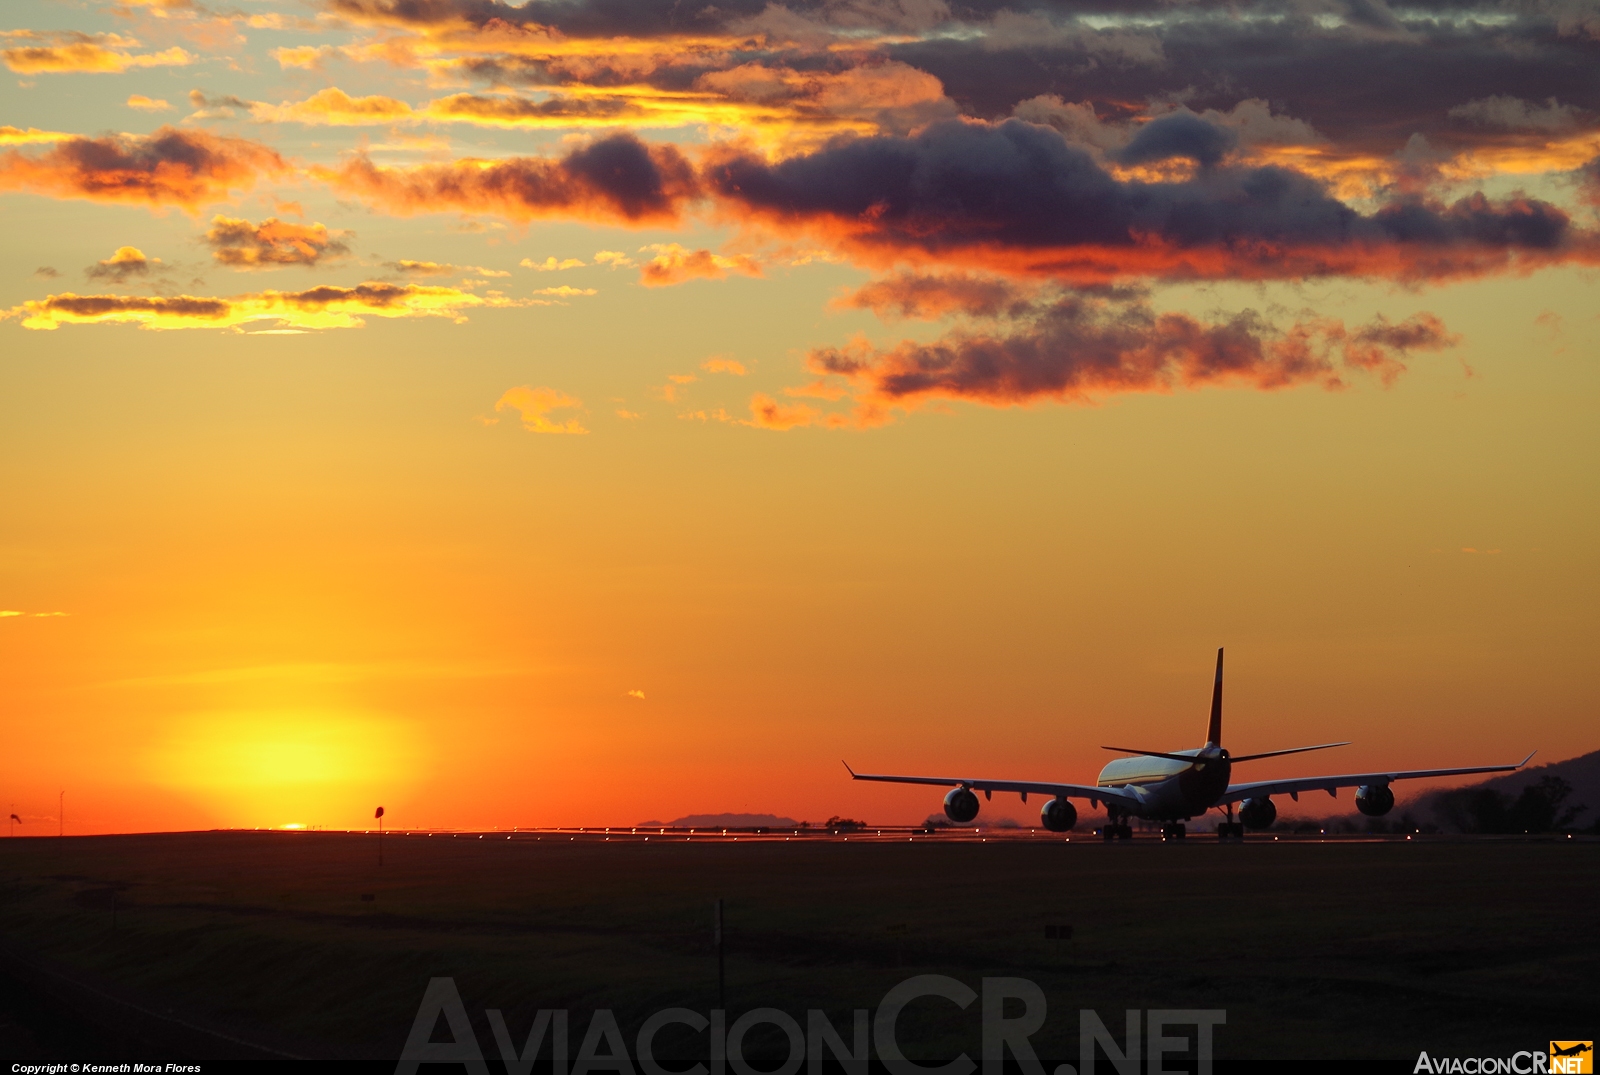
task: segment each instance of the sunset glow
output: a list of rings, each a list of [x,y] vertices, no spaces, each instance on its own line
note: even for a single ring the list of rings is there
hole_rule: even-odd
[[[1093,781],[1111,741],[1164,750],[1200,744],[1216,647],[1229,647],[1228,737],[1242,751],[1350,739],[1337,753],[1257,762],[1250,776],[1561,759],[1596,749],[1600,428],[1600,21],[1550,7],[1441,5],[1311,16],[1216,4],[1041,8],[915,0],[723,4],[349,0],[58,4],[15,0],[0,41],[0,208],[7,225],[0,359],[0,777],[27,833],[55,831],[63,789],[67,832],[367,826],[381,801],[394,828],[629,824],[721,810],[916,823],[939,808],[931,792],[850,784],[841,767]],[[998,794],[984,816],[1036,819],[1038,808]]]

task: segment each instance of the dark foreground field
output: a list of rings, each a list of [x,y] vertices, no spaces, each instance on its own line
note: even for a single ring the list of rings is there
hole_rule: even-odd
[[[1034,1040],[1047,1071],[1077,1059],[1077,1009],[1093,1008],[1120,1031],[1123,1009],[1226,1008],[1217,1036],[1218,1070],[1361,1059],[1356,1070],[1411,1071],[1420,1049],[1439,1056],[1507,1056],[1557,1038],[1593,1038],[1600,1023],[1600,844],[1584,840],[1494,840],[1103,845],[1095,840],[687,842],[487,836],[388,836],[380,869],[374,837],[328,833],[206,833],[0,842],[0,1058],[62,1061],[300,1056],[337,1061],[339,1069],[392,1071],[430,976],[454,976],[495,1075],[503,1070],[483,1009],[502,1008],[519,1044],[536,1008],[571,1008],[574,1052],[592,1009],[613,1008],[629,1040],[645,1015],[665,1007],[715,1008],[717,972],[710,939],[711,900],[727,901],[726,1007],[827,1010],[848,1041],[849,1010],[876,1007],[888,987],[915,973],[941,973],[979,989],[983,976],[1022,976],[1044,987],[1051,1016]],[[908,1055],[932,1064],[978,1048],[977,1010],[924,999],[901,1017]],[[690,1047],[668,1032],[660,1039],[667,1057]]]

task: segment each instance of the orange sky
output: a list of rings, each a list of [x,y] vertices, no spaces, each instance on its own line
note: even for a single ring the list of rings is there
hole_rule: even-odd
[[[1215,647],[1228,646],[1227,744],[1238,752],[1349,738],[1353,745],[1240,768],[1240,777],[1544,760],[1593,751],[1595,687],[1600,101],[1551,96],[1513,72],[1467,86],[1390,147],[1338,112],[1273,104],[1266,89],[1180,104],[1155,92],[1187,59],[1181,27],[1058,26],[1060,48],[1118,55],[1081,97],[1019,89],[1008,114],[984,112],[918,51],[955,16],[887,16],[863,5],[767,12],[678,33],[415,25],[366,0],[243,17],[195,5],[13,5],[0,162],[10,267],[0,285],[0,790],[28,833],[54,832],[60,790],[69,833],[294,824],[363,827],[381,801],[393,826],[628,825],[698,811],[916,822],[939,808],[937,791],[846,781],[841,758],[857,769],[1088,782],[1109,757],[1102,742],[1171,749],[1200,745]],[[1305,183],[1303,197],[1266,207],[1260,185]],[[1002,50],[1015,22],[966,27]],[[1149,93],[1130,103],[1121,81],[1149,67]],[[1366,39],[1327,29],[1327,49],[1360,49]],[[983,816],[1036,817],[1013,796]]]

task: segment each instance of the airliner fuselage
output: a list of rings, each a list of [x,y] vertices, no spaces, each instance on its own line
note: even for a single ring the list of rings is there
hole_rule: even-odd
[[[1226,751],[1216,746],[1196,749],[1175,751],[1174,755],[1192,757],[1192,763],[1154,756],[1135,756],[1113,760],[1100,771],[1096,786],[1120,791],[1139,801],[1127,804],[1126,813],[1145,819],[1160,820],[1185,820],[1202,815],[1218,804],[1230,785],[1231,763]]]

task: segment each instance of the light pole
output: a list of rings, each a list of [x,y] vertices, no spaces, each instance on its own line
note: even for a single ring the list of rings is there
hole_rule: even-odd
[[[383,864],[383,825],[382,820],[385,812],[383,806],[378,806],[374,815],[378,822],[379,828],[379,839],[378,843],[379,855],[379,862],[380,868]]]

